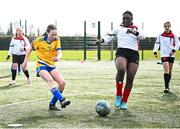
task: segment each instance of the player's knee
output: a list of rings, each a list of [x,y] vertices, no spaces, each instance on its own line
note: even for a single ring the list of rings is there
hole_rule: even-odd
[[[165,73],[169,73],[169,66],[168,65],[164,65],[164,71]]]
[[[64,88],[66,84],[66,82],[65,81],[61,81],[59,84],[59,86]]]
[[[17,70],[18,64],[14,63],[13,65],[12,63],[12,68],[13,70]]]
[[[169,69],[168,68],[164,68],[164,73],[169,73]]]
[[[65,81],[63,81],[57,85],[59,85],[59,89],[62,93],[65,87],[65,83],[66,85]]]
[[[54,85],[54,80],[52,79],[48,79],[47,82],[49,85]]]
[[[23,73],[24,72],[28,71],[28,69],[22,69]]]
[[[120,75],[125,74],[125,69],[123,68],[121,68],[117,70],[117,74]]]

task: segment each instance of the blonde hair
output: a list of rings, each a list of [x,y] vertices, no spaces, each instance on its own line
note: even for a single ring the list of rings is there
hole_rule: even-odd
[[[16,27],[16,29],[14,37],[17,37],[17,30],[19,29],[23,31],[23,28],[21,26],[17,26],[19,27]]]

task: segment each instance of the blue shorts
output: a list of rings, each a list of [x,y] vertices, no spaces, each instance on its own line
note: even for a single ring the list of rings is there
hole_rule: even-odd
[[[36,67],[36,71],[37,77],[40,77],[39,73],[41,70],[45,70],[49,72],[50,73],[53,69],[54,71],[55,67],[41,66],[37,68]]]

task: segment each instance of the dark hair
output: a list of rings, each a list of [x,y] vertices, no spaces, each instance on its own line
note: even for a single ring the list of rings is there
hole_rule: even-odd
[[[57,30],[57,27],[55,25],[51,24],[49,25],[48,26],[46,30],[47,34],[48,33],[52,30]]]
[[[127,10],[128,11],[125,11],[122,15],[123,18],[125,14],[129,14],[130,15],[132,19],[130,20],[133,20],[133,15],[131,11]],[[124,23],[122,21],[121,26],[124,26]],[[133,25],[132,21],[131,24],[132,25]]]
[[[128,10],[124,12],[123,15],[124,16],[125,14],[129,14],[133,19],[133,15],[131,11]]]
[[[47,27],[46,31],[42,36],[48,35],[46,34],[48,33],[52,30],[57,30],[57,27],[55,25],[51,24],[50,23]]]
[[[166,24],[170,24],[171,27],[171,23],[168,21],[163,24],[165,25]]]

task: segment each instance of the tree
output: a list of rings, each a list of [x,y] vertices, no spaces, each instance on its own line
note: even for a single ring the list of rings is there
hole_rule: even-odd
[[[5,34],[3,31],[2,27],[0,25],[0,36],[4,36]]]
[[[13,35],[13,31],[12,22],[10,22],[9,27],[7,33],[7,35]]]

